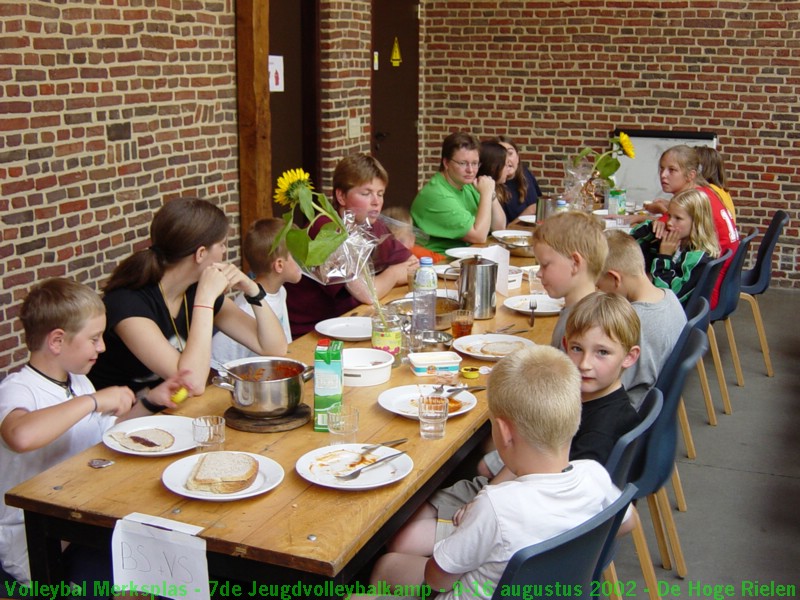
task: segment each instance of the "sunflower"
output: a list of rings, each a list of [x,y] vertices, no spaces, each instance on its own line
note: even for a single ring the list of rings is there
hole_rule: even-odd
[[[276,190],[274,194],[274,200],[280,204],[288,206],[291,205],[299,200],[298,193],[300,189],[305,188],[313,191],[313,186],[310,181],[310,175],[301,169],[292,169],[284,172],[278,179]]]
[[[619,139],[619,143],[622,150],[625,155],[630,158],[635,158],[635,152],[633,144],[629,136],[625,132],[620,132]]]

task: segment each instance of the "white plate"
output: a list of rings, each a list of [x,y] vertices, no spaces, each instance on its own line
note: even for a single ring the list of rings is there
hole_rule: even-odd
[[[473,257],[477,255],[481,255],[484,248],[476,247],[458,247],[445,250],[445,254],[453,258],[464,258]]]
[[[495,361],[499,360],[503,357],[489,354],[485,354],[481,351],[481,347],[487,343],[498,342],[521,342],[526,346],[534,346],[534,342],[529,339],[514,335],[500,334],[476,334],[458,338],[454,340],[452,347],[460,353],[484,360]]]
[[[524,237],[529,243],[515,243],[515,245],[525,246],[530,244],[532,240],[533,234],[532,232],[523,230],[497,230],[490,233],[493,237],[500,240],[504,240],[509,237]]]
[[[413,460],[406,454],[365,471],[358,477],[349,481],[337,479],[333,473],[340,472],[347,472],[353,469],[349,465],[358,458],[366,444],[340,444],[338,445],[324,446],[311,451],[299,458],[296,464],[297,473],[309,482],[322,486],[345,490],[362,490],[376,488],[397,482],[409,474],[413,468]],[[397,448],[380,447],[369,453],[378,458],[397,453]]]
[[[517,218],[521,221],[525,223],[535,224],[537,220],[537,219],[536,215],[521,215]]]
[[[231,501],[250,497],[262,494],[274,488],[281,483],[284,477],[284,469],[272,459],[255,454],[243,452],[240,454],[247,454],[256,460],[259,465],[259,470],[253,483],[247,488],[241,491],[228,494],[223,494],[189,489],[185,487],[185,483],[196,463],[203,454],[195,454],[178,460],[169,465],[162,473],[162,482],[171,492],[190,498],[214,501]]]
[[[195,448],[197,443],[193,440],[192,423],[192,418],[183,416],[165,415],[154,415],[124,421],[115,425],[105,432],[102,439],[103,443],[111,449],[122,453],[141,456],[164,456],[183,452]],[[126,434],[130,434],[139,430],[157,428],[168,432],[175,438],[173,445],[166,449],[154,452],[147,452],[130,449],[123,446],[111,437],[112,433],[120,432]]]
[[[593,214],[598,216],[602,216],[604,217],[608,216],[608,210],[606,209],[599,209],[591,211]]]
[[[371,339],[372,329],[371,318],[367,317],[341,317],[324,320],[316,324],[315,329],[320,335],[346,341],[355,341]]]
[[[504,302],[505,306],[513,310],[526,314],[530,314],[529,302],[531,297],[535,297],[537,301],[537,307],[533,313],[537,316],[547,316],[558,315],[564,307],[564,299],[554,299],[543,294],[536,294],[534,295],[524,295],[508,297]]]
[[[433,384],[420,384],[418,385],[409,385],[392,388],[381,393],[378,398],[379,405],[389,411],[401,416],[416,420],[418,420],[418,400],[420,396],[428,394],[437,386]],[[454,417],[465,413],[473,409],[477,404],[477,398],[470,392],[462,392],[453,397],[462,403],[461,408],[449,414],[448,417]]]
[[[454,263],[434,265],[433,267],[438,276],[443,279],[453,280],[458,278],[460,270],[460,264],[455,266],[455,260]]]

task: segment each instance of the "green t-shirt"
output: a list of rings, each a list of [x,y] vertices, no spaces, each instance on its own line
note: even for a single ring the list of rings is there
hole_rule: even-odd
[[[480,196],[478,191],[471,183],[459,190],[449,183],[442,173],[438,171],[419,192],[413,202],[410,211],[415,225],[428,235],[430,239],[423,244],[427,249],[441,253],[450,248],[469,246],[462,238],[473,228],[479,204]]]

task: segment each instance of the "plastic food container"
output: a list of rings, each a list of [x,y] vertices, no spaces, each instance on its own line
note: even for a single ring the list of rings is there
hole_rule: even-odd
[[[523,276],[523,272],[521,268],[513,266],[508,267],[508,289],[516,289],[521,287]]]
[[[393,355],[383,350],[364,348],[349,348],[343,350],[343,382],[345,386],[358,387],[363,387],[383,384],[389,380],[394,360]]]
[[[452,373],[458,373],[460,364],[462,359],[460,355],[451,351],[446,351],[442,352],[433,352],[411,353],[408,354],[409,363],[414,374],[418,376],[434,376]]]

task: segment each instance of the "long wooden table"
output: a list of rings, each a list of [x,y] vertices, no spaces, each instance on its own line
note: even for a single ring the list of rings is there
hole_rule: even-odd
[[[5,503],[24,509],[32,575],[39,583],[56,583],[62,579],[60,539],[107,545],[116,521],[135,511],[202,526],[201,536],[206,539],[210,574],[248,582],[255,580],[347,583],[370,561],[392,535],[488,433],[488,414],[485,392],[478,392],[478,407],[448,421],[444,440],[421,440],[417,422],[386,411],[375,401],[381,392],[394,386],[430,382],[428,378],[416,377],[405,364],[394,369],[389,383],[371,387],[345,387],[345,400],[360,409],[359,443],[377,442],[405,437],[410,439],[403,447],[415,463],[412,472],[398,483],[367,491],[340,491],[310,484],[295,472],[295,463],[302,454],[328,443],[328,433],[314,432],[311,424],[284,433],[248,433],[228,428],[225,449],[257,453],[276,460],[285,469],[285,480],[271,492],[253,498],[221,503],[184,498],[167,490],[160,481],[163,470],[180,456],[144,457],[119,454],[101,444],[71,458],[8,492]],[[173,413],[188,416],[223,413],[230,405],[230,393],[210,386],[203,395],[186,401]],[[507,324],[526,325],[526,317],[501,305],[504,297],[498,294],[496,318],[475,321],[473,333],[490,331]],[[290,344],[289,357],[311,365],[318,335],[312,332]],[[537,317],[534,330],[522,335],[538,343],[548,344],[557,317]],[[116,464],[104,469],[89,468],[88,461],[94,458],[110,458]],[[313,405],[313,382],[306,383],[303,401]],[[491,364],[465,356],[461,366]],[[514,295],[528,292],[528,283],[524,280],[522,287],[509,293]],[[370,345],[366,342],[346,342],[345,347]],[[483,375],[469,384],[485,384],[487,376]],[[401,296],[407,289],[398,287],[393,296]]]

